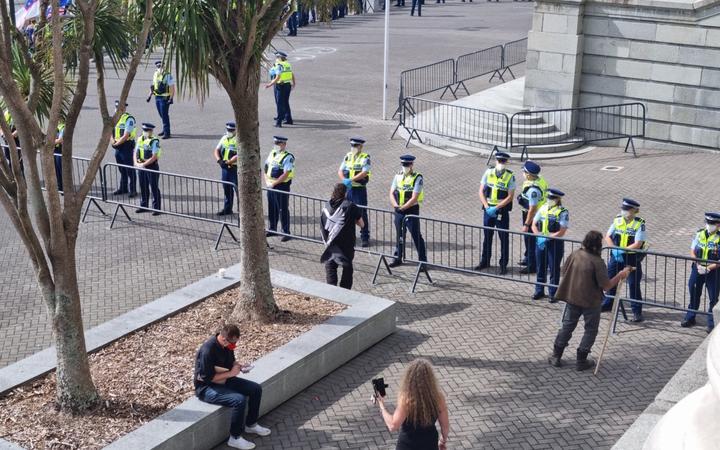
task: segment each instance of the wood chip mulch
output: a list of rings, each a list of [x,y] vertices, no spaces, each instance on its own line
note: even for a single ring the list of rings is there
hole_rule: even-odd
[[[92,376],[103,402],[93,410],[75,416],[58,412],[55,403],[55,375],[52,373],[21,386],[0,397],[0,437],[29,449],[96,449],[101,448],[195,395],[192,380],[197,349],[224,323],[223,318],[230,315],[238,292],[234,289],[209,298],[188,310],[121,339],[90,356]],[[316,325],[345,309],[343,305],[276,288],[275,297],[280,311],[274,321],[268,324],[239,324],[241,332],[236,358],[243,362],[251,362],[276,349]]]

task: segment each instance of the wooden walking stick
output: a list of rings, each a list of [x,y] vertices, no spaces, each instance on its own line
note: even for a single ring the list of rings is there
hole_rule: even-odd
[[[624,283],[625,279],[621,279],[616,288],[616,292],[614,297],[614,301],[612,309],[612,319],[608,327],[608,329],[594,370],[594,375],[596,376],[599,370],[600,364],[605,350],[610,336],[612,332],[614,322],[617,320],[617,316],[620,303],[620,293]]]

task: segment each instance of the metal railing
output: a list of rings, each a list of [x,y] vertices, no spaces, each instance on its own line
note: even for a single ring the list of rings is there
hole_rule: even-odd
[[[453,92],[455,93],[462,87],[465,91],[467,96],[470,94],[464,82],[474,78],[489,74],[493,74],[493,78],[497,73],[502,80],[500,72],[503,66],[503,46],[500,45],[475,52],[459,56],[455,62],[455,81],[456,85]]]
[[[138,185],[142,174],[158,177],[158,186],[160,193],[160,208],[153,207],[154,199],[150,191],[147,206],[141,207],[141,191],[139,186],[135,197],[131,199],[129,193],[114,195],[107,190],[120,185],[120,169],[126,169],[130,167],[113,163],[106,163],[102,170],[107,203],[116,205],[110,225],[112,229],[119,212],[123,213],[127,220],[133,221],[126,208],[135,208],[139,211],[158,213],[218,224],[221,226],[214,248],[217,249],[224,232],[227,231],[236,243],[237,239],[229,227],[239,227],[239,217],[237,213],[220,216],[216,213],[223,209],[224,199],[224,192],[226,188],[233,190],[235,198],[233,202],[237,212],[238,201],[237,188],[233,183],[141,168],[130,168],[138,173]]]
[[[632,138],[645,137],[645,106],[641,103],[619,104],[563,109],[528,111],[524,111],[513,114],[510,119],[509,137],[509,146],[522,148],[521,159],[527,155],[527,147],[534,146],[579,142],[585,143],[605,140],[626,139],[625,153],[632,146],[633,155],[637,156]]]
[[[455,77],[455,63],[453,59],[447,59],[435,63],[411,69],[401,72],[400,79],[399,107],[403,102],[403,98],[424,95],[437,91],[443,90],[440,96],[441,99],[448,91],[456,98],[452,87],[456,84]]]
[[[499,78],[503,81],[505,81],[503,76],[508,72],[509,72],[515,80],[515,76],[510,67],[526,62],[527,52],[528,38],[521,39],[509,42],[503,45],[503,63],[502,72],[498,72]]]

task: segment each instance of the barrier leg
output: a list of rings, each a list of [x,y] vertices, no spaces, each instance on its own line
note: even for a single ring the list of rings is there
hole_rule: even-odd
[[[391,118],[394,119],[397,115],[397,114],[401,112],[402,106],[398,106],[398,107],[393,114]]]
[[[413,283],[410,291],[411,293],[415,293],[417,284],[418,284],[419,278],[421,272],[424,272],[428,281],[432,286],[433,282],[428,272],[426,264],[422,263],[419,263],[415,274]]]
[[[456,89],[456,93],[457,91],[461,87],[462,85],[462,87],[468,96],[470,95],[469,91],[464,83],[464,81],[462,81],[462,83],[461,81]]]
[[[228,232],[234,241],[234,242],[238,242],[238,241],[234,234],[230,229],[228,225],[229,224],[223,224],[216,240],[215,247],[214,245],[214,250],[217,251],[219,246],[219,244],[225,230]]]
[[[409,134],[405,147],[407,148],[413,136],[414,135],[418,141],[422,144],[423,142],[418,133],[417,130],[413,129],[413,130],[409,132]]]
[[[85,208],[81,222],[83,222],[84,223],[89,210],[91,205],[95,205],[95,206],[103,216],[107,216],[108,214],[104,212],[104,211],[99,204],[94,198],[89,198],[88,203]]]
[[[616,288],[616,292],[615,299],[613,304],[612,315],[613,317],[612,322],[607,331],[594,371],[594,375],[597,375],[601,361],[607,345],[609,338],[611,334],[615,334],[615,328],[616,326],[618,309],[622,306],[622,302],[619,299],[620,288],[621,288],[624,281],[622,279]]]
[[[128,221],[133,222],[123,205],[119,204],[117,204],[114,212],[112,218],[109,228],[110,229],[112,229],[117,217],[119,210],[122,210],[123,213],[128,220]]]
[[[496,75],[497,75],[499,79],[503,82],[505,82],[505,81],[502,75],[499,70],[500,69],[496,69],[489,80],[489,82],[493,82],[492,81]]]
[[[490,166],[490,162],[494,154],[497,153],[498,149],[497,145],[495,145],[492,150],[488,158],[486,165]]]
[[[634,158],[635,157],[637,157],[636,150],[634,144],[633,138],[631,137],[629,137],[625,147],[624,153],[627,153],[628,151],[629,146],[631,146]]]
[[[376,279],[378,275],[381,265],[381,263],[385,265],[385,267],[389,275],[393,275],[391,268],[390,268],[384,255],[380,255],[380,256],[377,263],[371,283],[374,285],[376,284]]]
[[[527,149],[527,145],[524,145],[521,154],[520,161],[521,161],[525,160],[523,159],[524,157],[527,159],[529,158],[529,154]]]
[[[509,71],[513,79],[517,79],[516,78],[510,67],[508,67],[504,70]]]
[[[619,308],[615,308],[615,304],[614,307],[614,314],[612,328],[612,333],[616,335],[616,327],[617,323],[618,315],[621,312],[625,321],[629,320],[628,319],[624,306],[623,302],[621,300],[617,300],[615,301],[619,303]]]

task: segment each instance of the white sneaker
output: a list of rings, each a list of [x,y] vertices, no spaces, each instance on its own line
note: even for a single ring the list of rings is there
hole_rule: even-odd
[[[243,450],[251,450],[256,448],[255,444],[246,440],[242,436],[235,438],[231,436],[226,444],[231,447]]]
[[[248,433],[252,433],[261,436],[267,436],[271,434],[271,430],[260,425],[258,424],[260,423],[256,423],[251,426],[246,426],[245,428],[245,432]]]

